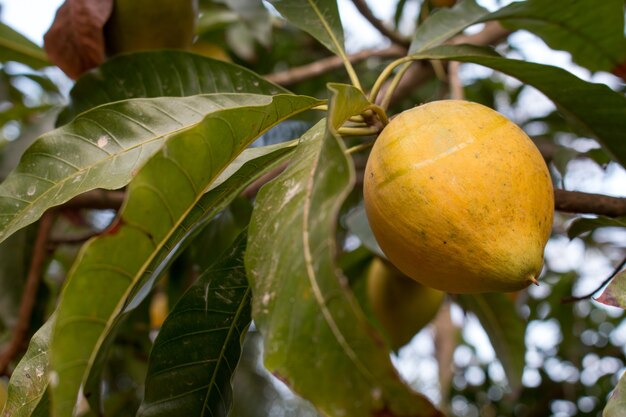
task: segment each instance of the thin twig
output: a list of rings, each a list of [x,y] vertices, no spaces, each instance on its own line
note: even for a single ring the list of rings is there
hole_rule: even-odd
[[[23,348],[29,333],[31,317],[36,300],[37,291],[38,291],[41,279],[43,267],[47,252],[47,241],[56,216],[56,212],[50,211],[42,216],[40,222],[36,238],[31,262],[26,282],[23,293],[18,315],[18,319],[11,338],[8,345],[0,355],[0,375],[6,374],[10,363]]]
[[[285,71],[266,75],[265,79],[283,86],[291,86],[305,80],[310,79],[342,67],[343,63],[340,57],[333,56],[324,58],[312,63],[298,67],[295,67]],[[406,54],[406,49],[395,45],[387,48],[376,50],[367,50],[352,54],[347,56],[351,63],[356,63],[373,57],[384,58],[397,58]]]
[[[585,295],[581,296],[574,296],[566,297],[561,300],[562,303],[568,303],[575,302],[591,298],[593,295],[599,291],[613,279],[626,265],[626,257],[620,263],[614,270],[596,289],[589,293]]]
[[[410,41],[399,33],[398,32],[388,28],[382,21],[375,16],[367,4],[365,0],[353,0],[354,5],[364,18],[370,22],[374,28],[376,28],[380,33],[388,38],[393,42],[401,46],[406,47],[410,46]]]

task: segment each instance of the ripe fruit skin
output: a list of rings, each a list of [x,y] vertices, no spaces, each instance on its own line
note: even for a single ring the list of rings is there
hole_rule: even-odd
[[[377,139],[367,163],[364,182],[365,207],[369,222],[381,248],[394,265],[404,273],[422,284],[451,293],[514,291],[524,288],[536,279],[542,268],[544,247],[550,235],[554,208],[553,190],[548,170],[537,148],[520,128],[495,111],[479,104],[456,100],[443,100],[426,104],[403,112],[390,122]]]
[[[382,326],[390,342],[392,348],[396,350],[407,343],[425,326],[434,318],[443,301],[445,293],[419,284],[404,275],[392,265],[386,261],[376,257],[372,262],[367,271],[367,298],[374,314]]]
[[[105,27],[105,42],[108,56],[129,52],[153,49],[186,49],[190,47],[195,35],[195,25],[197,14],[197,0],[115,0],[113,11],[111,16]]]

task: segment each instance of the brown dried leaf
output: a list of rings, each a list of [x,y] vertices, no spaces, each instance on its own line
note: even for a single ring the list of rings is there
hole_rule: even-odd
[[[595,301],[611,306],[626,309],[626,270],[616,275],[609,284],[604,291]]]
[[[111,14],[114,0],[67,0],[57,11],[54,22],[44,37],[44,48],[50,60],[67,74],[70,78],[76,79],[84,72],[101,64],[105,59],[105,50],[103,28]]]

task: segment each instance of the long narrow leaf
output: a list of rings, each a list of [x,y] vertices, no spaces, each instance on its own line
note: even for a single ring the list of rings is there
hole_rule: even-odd
[[[504,58],[489,49],[465,45],[451,46],[444,45],[411,56],[417,59],[431,59],[452,60],[474,63],[488,67],[512,76],[540,91],[553,101],[561,113],[572,123],[596,139],[615,160],[626,167],[626,97],[611,90],[608,86],[584,81],[564,70],[551,66]]]
[[[4,23],[0,23],[0,62],[15,61],[27,65],[35,69],[39,69],[51,65],[47,58],[43,49]]]
[[[1,417],[28,417],[32,416],[37,407],[44,399],[49,382],[49,347],[52,330],[55,322],[55,315],[52,315],[48,320],[32,337],[27,351],[12,374],[9,384],[7,401]]]
[[[345,56],[344,47],[344,39],[343,30],[336,0],[270,0],[270,3],[291,23],[310,34],[323,44],[327,48],[334,53],[341,56]]]
[[[186,219],[218,208],[200,206],[204,193],[241,151],[262,133],[285,118],[319,104],[318,100],[301,96],[279,95],[274,97],[258,96],[244,107],[224,110],[209,115],[195,127],[173,135],[142,169],[129,186],[129,197],[122,211],[119,228],[111,234],[93,240],[83,247],[75,265],[71,270],[58,307],[58,319],[54,331],[51,360],[52,366],[59,376],[59,384],[53,388],[53,408],[55,417],[71,415],[80,387],[85,381],[109,333],[131,294],[149,268],[154,267],[152,262],[158,257],[167,261],[169,255],[177,250],[176,236],[184,235],[190,225]],[[225,197],[219,193],[216,197],[222,203]]]
[[[78,80],[70,92],[70,103],[59,117],[59,123],[66,123],[81,113],[102,104],[133,98],[180,97],[203,94],[220,93],[249,93],[271,95],[288,92],[283,88],[273,84],[249,70],[240,66],[183,51],[147,51],[114,57],[97,68],[86,73]]]
[[[605,70],[610,71],[626,59],[626,40],[624,36],[624,0],[589,1],[563,0],[557,2],[550,0],[527,0],[522,2],[516,2],[488,16],[489,20],[499,20],[507,27],[513,29],[525,29],[538,35],[552,48],[570,52],[574,61],[593,71]]]
[[[82,114],[70,124],[43,135],[24,154],[18,166],[0,186],[0,242],[17,230],[37,220],[45,210],[65,202],[79,194],[96,188],[115,189],[126,185],[145,161],[160,148],[167,136],[197,125],[206,115],[221,109],[241,106],[258,101],[260,96],[241,94],[216,94],[177,98],[160,98],[131,100],[104,105]]]
[[[384,344],[368,322],[334,263],[336,222],[339,210],[354,181],[353,168],[346,156],[343,144],[333,132],[349,115],[361,113],[367,106],[367,100],[344,100],[351,92],[348,86],[333,86],[334,94],[329,111],[332,120],[327,131],[321,122],[311,129],[304,137],[292,159],[292,165],[277,179],[263,188],[257,197],[249,232],[246,267],[253,291],[253,317],[264,338],[266,367],[285,382],[296,392],[308,399],[325,415],[353,417],[380,415],[390,416],[437,416],[441,415],[425,398],[412,391],[401,382],[394,369]]]
[[[198,280],[182,297],[172,310],[162,327],[151,352],[144,399],[137,417],[167,417],[174,415],[226,417],[231,407],[232,397],[231,379],[238,363],[241,352],[243,337],[251,320],[250,305],[251,292],[247,282],[243,261],[246,240],[244,235],[239,238],[229,253],[200,276]]]

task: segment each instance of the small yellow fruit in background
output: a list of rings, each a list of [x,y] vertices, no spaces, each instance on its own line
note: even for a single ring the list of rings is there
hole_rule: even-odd
[[[443,100],[429,103],[406,111],[394,118],[378,137],[367,163],[364,182],[364,195],[367,217],[378,243],[390,261],[405,274],[425,285],[452,293],[470,293],[520,290],[536,280],[543,265],[543,251],[551,231],[554,207],[553,187],[546,164],[534,144],[519,127],[492,109],[479,104],[458,100]]]
[[[376,318],[380,323],[388,338],[392,348],[396,350],[404,345],[434,318],[443,301],[445,293],[422,285],[407,277],[389,263],[379,258],[375,258],[367,270],[367,299]]]
[[[195,35],[195,28],[198,7],[197,0],[115,0],[112,14],[105,27],[105,39],[107,54],[111,56],[122,53],[154,49],[186,49],[191,46]]]

